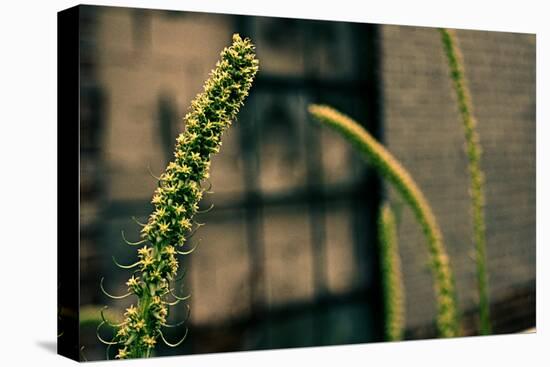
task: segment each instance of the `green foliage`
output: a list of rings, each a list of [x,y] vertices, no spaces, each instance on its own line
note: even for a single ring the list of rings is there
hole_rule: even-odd
[[[458,336],[460,331],[456,306],[455,287],[449,260],[445,250],[442,235],[435,217],[425,197],[411,176],[395,158],[361,126],[349,117],[328,106],[316,105],[309,105],[309,111],[316,119],[334,129],[339,133],[362,154],[379,173],[394,186],[411,208],[421,227],[426,237],[430,258],[430,264],[434,279],[435,290],[438,307],[437,325],[441,337],[449,337]]]
[[[457,43],[455,32],[447,29],[440,29],[441,38],[450,69],[450,74],[457,99],[458,107],[464,128],[468,160],[468,168],[470,179],[470,185],[471,209],[473,217],[473,230],[476,253],[477,283],[479,296],[480,322],[480,333],[487,336],[491,331],[489,307],[488,284],[486,265],[486,233],[484,211],[485,200],[484,195],[484,180],[481,168],[481,148],[476,127],[476,121],[472,113],[473,109],[469,91],[464,75],[462,56]]]
[[[131,245],[146,244],[137,251],[138,261],[130,266],[117,265],[126,269],[136,269],[127,283],[128,293],[120,298],[132,295],[137,296],[137,304],[126,309],[124,321],[114,325],[105,319],[100,325],[108,324],[116,329],[114,340],[108,342],[101,339],[105,344],[118,346],[117,359],[149,357],[159,338],[169,346],[179,346],[185,337],[175,344],[167,342],[161,328],[177,326],[166,324],[170,307],[188,298],[177,296],[171,286],[178,269],[177,255],[188,255],[192,250],[180,250],[194,229],[193,216],[198,212],[198,204],[204,191],[200,183],[208,178],[211,154],[219,152],[223,131],[230,126],[249,91],[258,68],[258,61],[255,57],[254,46],[250,41],[234,34],[232,45],[221,52],[221,58],[205,83],[204,90],[192,103],[190,112],[185,116],[186,129],[177,139],[174,158],[159,179],[159,185],[152,199],[154,210],[140,232],[143,240],[135,243],[126,242]]]
[[[404,295],[401,268],[401,264],[398,247],[396,228],[396,221],[393,213],[389,205],[386,202],[381,208],[378,220],[378,233],[380,245],[382,280],[383,286],[385,314],[386,318],[385,323],[385,327],[386,339],[392,341],[401,340],[403,337],[405,315],[404,306]]]

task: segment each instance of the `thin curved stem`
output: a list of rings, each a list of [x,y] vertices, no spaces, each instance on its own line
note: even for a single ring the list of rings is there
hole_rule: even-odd
[[[161,177],[159,177],[155,175],[154,174],[151,169],[149,163],[147,166],[148,172],[150,175],[151,176],[157,180],[158,181],[162,180],[159,178]]]
[[[204,192],[207,194],[212,194],[215,192],[211,191],[212,187],[212,184],[210,180],[203,180],[207,182],[209,186],[208,187],[207,189],[203,189],[203,193]],[[202,189],[202,185],[201,183],[201,187]]]
[[[105,321],[102,321],[98,326],[96,330],[96,334],[99,341],[106,345],[115,345],[119,343],[113,341],[109,342],[103,339],[100,335],[100,329],[105,323],[106,325]]]
[[[123,241],[127,244],[131,246],[137,246],[144,243],[148,241],[149,240],[145,239],[136,242],[132,242],[126,239],[125,235],[124,230],[121,230],[121,234]]]
[[[201,243],[202,239],[198,239],[200,240],[196,242],[195,246],[193,246],[190,250],[184,251],[175,250],[178,255],[188,255],[194,252],[199,245]]]
[[[106,360],[110,360],[110,350],[112,345],[110,344],[109,344],[106,349]]]
[[[112,295],[105,290],[103,285],[104,279],[104,277],[102,277],[100,281],[100,288],[103,293],[108,297],[112,299],[118,299],[116,300],[124,299],[132,294],[133,293],[129,292],[121,296],[116,296]]]
[[[162,331],[159,330],[159,335],[160,333],[161,338],[166,345],[170,347],[176,347],[180,345],[186,339],[188,332],[189,329],[187,327],[184,336],[183,335],[182,339],[175,343],[171,343],[166,340],[162,332]]]
[[[85,362],[89,361],[88,360],[85,355],[84,352],[85,346],[81,346],[80,351],[79,349],[79,353],[82,361],[83,360]]]
[[[104,322],[109,326],[115,328],[119,327],[125,324],[126,324],[126,322],[122,322],[117,324],[114,324],[107,320],[104,314],[104,311],[109,307],[105,306],[104,306],[102,310],[100,312],[101,317],[103,321]]]
[[[132,216],[131,219],[137,224],[142,227],[145,227],[146,225],[146,224],[141,222],[134,216]]]
[[[174,294],[173,291],[175,290],[171,289],[170,288],[169,292],[172,296],[178,300],[183,301],[188,300],[191,296],[192,295],[183,296],[185,297],[180,297]]]
[[[137,267],[141,262],[142,261],[138,261],[130,265],[123,265],[118,262],[115,257],[116,256],[112,256],[112,259],[115,265],[120,268],[123,269],[131,269]]]
[[[170,306],[174,306],[180,303],[181,302],[183,301],[181,300],[176,300],[171,302],[167,301],[166,300],[166,305]]]

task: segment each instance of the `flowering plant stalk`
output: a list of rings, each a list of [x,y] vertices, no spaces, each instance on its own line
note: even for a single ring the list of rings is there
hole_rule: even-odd
[[[384,297],[385,317],[386,315],[385,326],[386,340],[393,341],[401,340],[403,336],[405,314],[404,307],[404,290],[401,269],[401,264],[397,240],[396,225],[395,217],[388,203],[385,203],[381,208],[378,220],[378,234],[380,247],[382,275],[382,281]]]
[[[221,52],[221,58],[205,84],[204,89],[191,104],[190,112],[184,117],[186,129],[177,139],[174,158],[159,179],[159,185],[152,199],[154,210],[141,230],[142,241],[126,243],[135,246],[146,244],[137,250],[138,261],[127,266],[114,262],[123,269],[136,269],[127,283],[128,293],[122,296],[112,296],[105,291],[101,282],[101,290],[112,298],[119,299],[134,295],[138,302],[126,309],[124,322],[112,324],[102,315],[103,320],[98,328],[98,337],[103,343],[118,347],[117,359],[149,357],[159,339],[169,346],[175,347],[181,344],[186,336],[176,343],[168,343],[163,334],[163,327],[179,326],[166,324],[170,307],[186,299],[175,294],[171,286],[177,273],[179,264],[176,256],[189,254],[192,250],[180,250],[194,229],[193,217],[198,211],[198,204],[204,192],[200,183],[209,177],[210,155],[220,151],[222,134],[235,118],[248,93],[258,69],[258,61],[255,57],[254,44],[235,33],[232,45]],[[103,340],[99,333],[100,327],[107,324],[115,328],[115,337],[110,341]]]
[[[394,186],[411,208],[422,228],[427,240],[438,308],[437,323],[439,332],[442,337],[449,337],[458,336],[460,332],[456,303],[455,286],[448,256],[446,252],[441,231],[434,215],[424,195],[410,175],[394,156],[377,141],[359,124],[349,117],[328,106],[320,105],[309,105],[309,111],[316,119],[337,131],[363,155],[380,174]]]
[[[464,128],[468,161],[468,168],[470,179],[470,185],[471,209],[473,217],[473,234],[476,252],[477,282],[479,298],[480,328],[481,334],[488,335],[491,331],[489,305],[488,277],[486,266],[486,232],[484,212],[485,201],[484,194],[484,179],[481,167],[481,148],[476,127],[476,121],[473,115],[472,102],[464,74],[462,56],[456,40],[456,35],[454,31],[440,28],[441,37],[445,54],[447,58],[454,90],[457,98],[458,107]]]

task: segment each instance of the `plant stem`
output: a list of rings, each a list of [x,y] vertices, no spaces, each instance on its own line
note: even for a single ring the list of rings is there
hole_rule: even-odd
[[[411,208],[422,228],[427,240],[438,308],[437,324],[439,332],[442,337],[451,337],[459,335],[459,325],[456,307],[456,298],[452,273],[448,257],[446,253],[440,229],[435,217],[425,197],[411,176],[395,158],[361,126],[349,117],[328,106],[316,105],[309,105],[309,112],[316,118],[341,134],[359,151],[384,178],[391,182]]]
[[[395,217],[387,202],[381,208],[378,221],[378,233],[380,246],[382,278],[384,297],[384,303],[386,320],[385,325],[386,339],[392,341],[401,340],[403,336],[404,322],[404,297],[401,264],[398,247]]]
[[[488,287],[488,277],[486,265],[486,231],[484,213],[484,177],[481,168],[481,148],[477,131],[469,90],[465,79],[462,56],[456,40],[456,35],[454,31],[441,28],[440,32],[444,50],[449,64],[450,74],[457,99],[458,107],[463,124],[467,149],[468,163],[468,168],[470,179],[470,185],[471,209],[473,217],[473,224],[474,240],[476,252],[477,284],[479,296],[480,331],[483,336],[491,333]]]

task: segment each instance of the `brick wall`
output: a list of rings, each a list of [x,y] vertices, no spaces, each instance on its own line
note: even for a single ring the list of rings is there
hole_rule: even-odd
[[[465,62],[466,76],[470,84],[483,152],[482,167],[486,175],[486,211],[489,276],[492,303],[498,303],[519,287],[533,289],[535,274],[535,39],[534,35],[460,30],[458,36]],[[391,150],[411,172],[430,202],[440,223],[455,272],[461,308],[465,311],[473,308],[477,301],[468,190],[467,160],[464,149],[463,131],[448,73],[448,69],[437,29],[383,25],[381,29],[382,78],[384,131],[385,141]],[[402,210],[399,231],[407,296],[407,323],[412,328],[431,323],[435,313],[431,277],[427,267],[427,253],[421,232],[408,208]],[[393,203],[400,203],[397,194],[390,190],[389,197]],[[530,315],[534,318],[534,304],[529,304]]]

